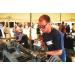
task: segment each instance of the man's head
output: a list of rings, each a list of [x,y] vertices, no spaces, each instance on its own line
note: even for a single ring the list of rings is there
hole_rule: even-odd
[[[51,26],[50,21],[51,21],[49,16],[47,15],[44,15],[40,16],[38,24],[40,29],[43,33],[47,33],[51,31]]]

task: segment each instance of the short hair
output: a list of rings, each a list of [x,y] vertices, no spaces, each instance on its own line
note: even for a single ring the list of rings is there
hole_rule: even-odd
[[[48,23],[51,21],[49,16],[47,15],[42,15],[41,17],[40,15],[39,21],[41,21],[41,19],[46,21]]]

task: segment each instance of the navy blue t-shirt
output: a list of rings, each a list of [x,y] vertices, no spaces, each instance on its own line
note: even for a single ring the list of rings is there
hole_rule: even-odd
[[[62,49],[61,44],[61,36],[59,32],[60,31],[55,30],[57,29],[52,29],[50,33],[43,33],[43,40],[48,48],[49,51],[59,50]]]

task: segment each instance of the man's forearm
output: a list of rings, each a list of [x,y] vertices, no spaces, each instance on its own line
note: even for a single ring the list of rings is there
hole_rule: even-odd
[[[45,53],[48,55],[61,55],[62,54],[62,50],[58,50],[56,51],[49,51]]]

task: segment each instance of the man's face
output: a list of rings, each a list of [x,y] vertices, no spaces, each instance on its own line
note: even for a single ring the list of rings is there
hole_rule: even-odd
[[[43,20],[39,20],[38,24],[40,29],[43,33],[47,33],[50,29],[51,25],[50,27],[50,23],[47,23],[45,20],[41,19]]]

